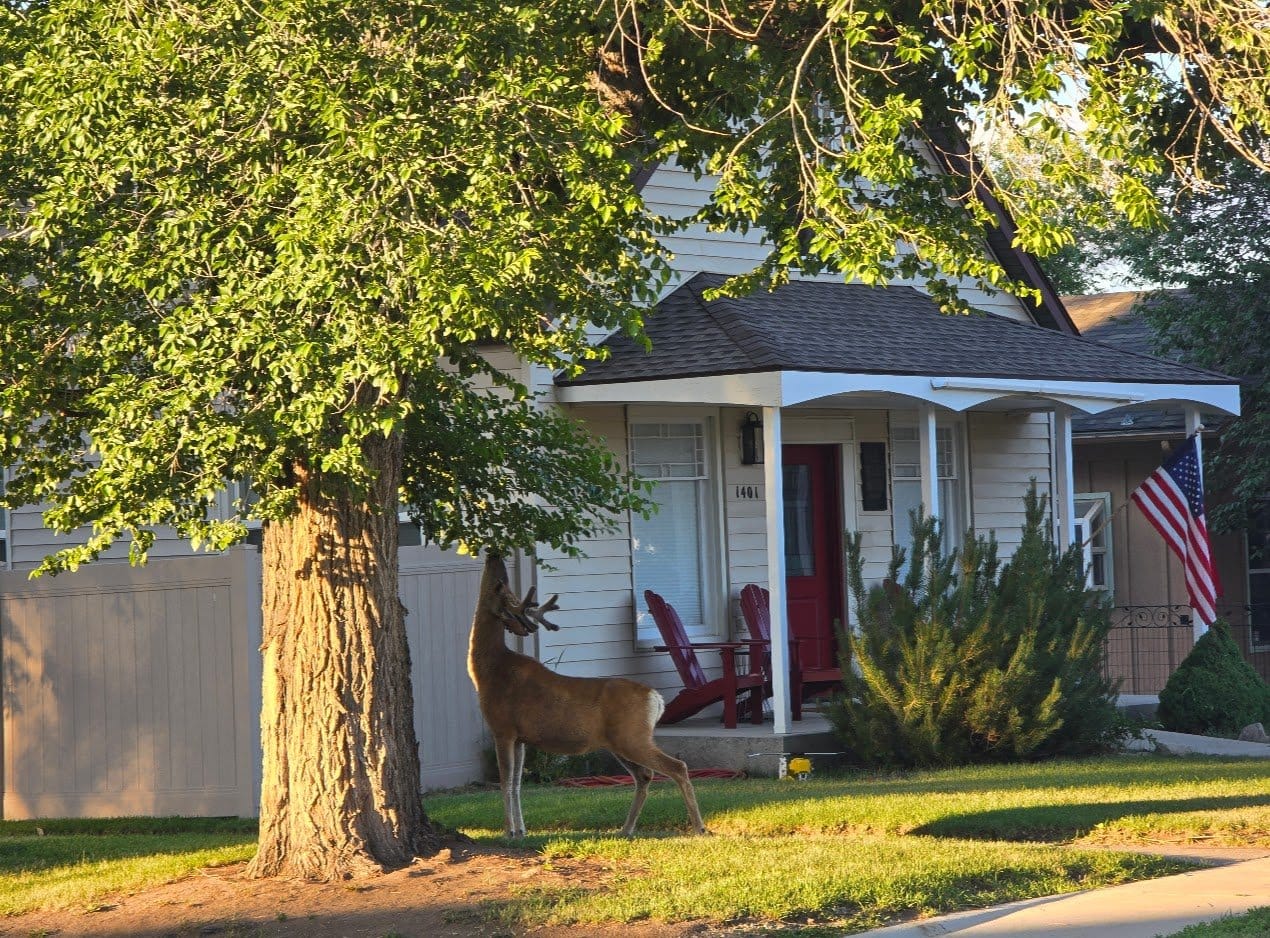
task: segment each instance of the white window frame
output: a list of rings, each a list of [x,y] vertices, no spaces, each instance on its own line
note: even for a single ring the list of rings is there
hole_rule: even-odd
[[[1114,596],[1114,553],[1111,492],[1080,492],[1073,495],[1076,515],[1074,535],[1074,543],[1080,544],[1086,575],[1087,588],[1104,590],[1107,596]],[[1105,582],[1101,584],[1093,582],[1094,571],[1093,558],[1095,554],[1103,556],[1102,566]],[[1102,525],[1103,545],[1096,548],[1089,538]],[[1081,502],[1090,503],[1082,511]]]
[[[723,540],[724,524],[722,442],[719,435],[722,422],[716,410],[681,410],[630,408],[627,415],[627,451],[629,468],[636,474],[634,431],[636,426],[690,424],[700,427],[703,448],[702,459],[704,474],[694,478],[666,478],[667,483],[695,481],[699,484],[699,496],[697,532],[701,621],[683,621],[687,637],[694,640],[718,640],[726,634],[726,604],[723,599],[725,593],[727,552]],[[662,644],[662,638],[647,609],[643,594],[645,589],[662,592],[657,583],[640,581],[636,560],[637,527],[644,520],[633,511],[629,518],[631,537],[631,572],[633,591],[635,648],[643,650]]]
[[[945,517],[939,518],[943,549],[946,553],[963,546],[965,530],[973,526],[973,505],[970,497],[968,435],[964,419],[940,417],[937,421],[935,446],[938,476],[934,483],[954,481],[962,520],[954,529],[945,524]],[[919,438],[918,417],[904,412],[891,412],[887,438],[888,474],[894,543],[901,544],[901,535],[907,545],[907,512],[896,511],[895,483],[922,485],[922,467],[920,453],[917,462],[899,462],[896,457],[899,450],[896,443],[917,445]],[[940,450],[950,450],[953,458],[952,474],[946,474],[939,461]]]

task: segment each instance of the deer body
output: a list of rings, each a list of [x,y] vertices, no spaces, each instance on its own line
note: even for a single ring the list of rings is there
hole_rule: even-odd
[[[536,607],[531,594],[519,602],[508,588],[506,569],[500,557],[488,555],[471,633],[468,670],[477,691],[481,710],[493,736],[505,811],[505,834],[522,837],[526,831],[520,805],[520,789],[526,743],[556,754],[578,754],[606,748],[631,772],[636,784],[635,798],[621,833],[632,836],[654,771],[674,779],[682,792],[694,832],[705,832],[685,763],[662,752],[653,741],[653,730],[665,707],[661,694],[643,684],[623,678],[580,678],[556,674],[534,659],[506,648],[505,631],[526,636],[540,624],[555,629],[543,616],[554,607],[554,599]]]

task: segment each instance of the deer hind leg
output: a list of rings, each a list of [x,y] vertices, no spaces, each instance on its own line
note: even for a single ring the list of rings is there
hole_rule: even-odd
[[[678,786],[685,803],[690,824],[694,834],[704,834],[708,833],[704,825],[695,795],[695,791],[689,777],[688,770],[684,762],[665,753],[654,746],[644,762],[649,768],[674,780]]]
[[[683,797],[692,829],[695,834],[707,834],[685,763],[665,753],[652,744],[639,747],[638,752],[614,754],[623,765],[638,770],[632,773],[636,781],[636,791],[635,800],[622,831],[625,836],[633,836],[635,825],[647,795],[648,786],[655,772],[675,780]]]
[[[504,834],[509,837],[519,837],[525,834],[520,804],[520,782],[524,756],[523,744],[516,741],[514,737],[509,739],[495,738],[495,753],[499,771],[501,792],[503,800],[505,822]]]
[[[626,820],[621,830],[622,836],[633,837],[638,819],[648,794],[649,785],[653,776],[653,771],[645,766],[613,753],[618,762],[631,774],[635,784],[635,795]]]

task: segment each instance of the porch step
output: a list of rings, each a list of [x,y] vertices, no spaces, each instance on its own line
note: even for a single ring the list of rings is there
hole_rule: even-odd
[[[790,733],[775,734],[771,720],[759,725],[740,723],[736,729],[726,729],[717,717],[699,717],[656,729],[655,740],[664,751],[684,761],[690,769],[724,768],[742,771],[753,776],[778,778],[781,755],[809,754],[815,768],[826,767],[841,762],[841,756],[835,754],[843,747],[834,736],[828,719],[815,711],[804,711],[803,720],[790,723]]]

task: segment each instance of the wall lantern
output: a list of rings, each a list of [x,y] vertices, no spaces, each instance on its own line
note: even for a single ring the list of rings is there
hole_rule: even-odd
[[[741,426],[741,465],[748,465],[762,464],[764,460],[764,445],[761,421],[755,412],[751,411],[746,413],[744,420]]]

